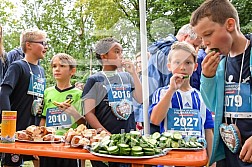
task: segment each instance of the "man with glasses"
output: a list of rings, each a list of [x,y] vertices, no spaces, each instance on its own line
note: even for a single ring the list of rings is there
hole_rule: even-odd
[[[6,110],[10,110],[17,111],[17,115],[16,130],[25,130],[28,126],[33,125],[39,125],[40,121],[37,116],[38,108],[41,105],[44,93],[45,85],[45,73],[43,68],[39,64],[38,66],[39,59],[43,59],[45,57],[48,47],[46,41],[46,34],[44,31],[36,29],[29,29],[24,31],[21,35],[20,41],[21,47],[25,55],[23,59],[13,62],[9,67],[6,73],[0,89],[0,111]],[[13,154],[2,154],[2,165],[7,166],[19,166],[26,160],[34,160],[33,156],[28,156]],[[34,166],[38,166],[38,164],[34,164]],[[1,113],[0,116],[1,119]]]

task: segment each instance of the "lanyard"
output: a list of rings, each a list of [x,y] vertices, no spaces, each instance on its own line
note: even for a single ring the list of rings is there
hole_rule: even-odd
[[[105,72],[103,70],[102,73],[106,78],[109,84],[110,88],[112,92],[113,95],[113,90],[110,82]],[[124,100],[125,98],[125,90],[123,82],[121,77],[118,72],[117,74],[119,77],[122,84],[123,89],[124,93]]]
[[[242,59],[240,71],[239,77],[238,90],[238,96],[240,95],[241,81],[243,69],[244,59],[247,46],[248,46],[249,40],[247,40],[246,43],[243,54],[242,55]],[[226,82],[226,73],[227,65],[225,65],[225,69],[224,82]],[[224,109],[224,110],[225,116],[227,112],[227,107],[225,104]],[[230,116],[231,122],[233,125],[233,121],[232,114]],[[225,118],[225,123],[227,123],[227,117],[226,115]],[[251,55],[250,57],[250,70],[251,68]],[[238,106],[236,106],[236,114],[238,111]],[[235,124],[236,126],[237,119],[236,117],[234,125]],[[228,60],[229,55],[227,58]],[[251,74],[251,71],[250,72]]]
[[[30,74],[33,75],[34,75],[29,63],[28,62],[25,58],[23,60],[26,62],[30,70]],[[42,74],[40,68],[38,66],[38,68],[40,72],[41,77],[42,79]]]

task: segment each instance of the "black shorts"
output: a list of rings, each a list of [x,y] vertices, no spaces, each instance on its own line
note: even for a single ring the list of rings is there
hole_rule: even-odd
[[[48,157],[40,157],[42,156],[39,157],[40,161],[40,167],[79,167],[81,166],[79,160],[75,159],[60,158]]]
[[[1,165],[14,166],[21,166],[23,164],[23,160],[22,155],[18,154],[12,154],[6,153],[2,153],[1,160]]]
[[[26,155],[14,154],[6,153],[2,153],[1,159],[1,163],[2,165],[13,166],[21,166],[25,160],[26,161],[35,160],[35,158],[31,155]]]

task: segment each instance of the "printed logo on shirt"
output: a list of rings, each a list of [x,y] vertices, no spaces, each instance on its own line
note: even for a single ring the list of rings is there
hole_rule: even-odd
[[[191,107],[189,103],[190,102],[188,102],[184,104],[184,107]]]

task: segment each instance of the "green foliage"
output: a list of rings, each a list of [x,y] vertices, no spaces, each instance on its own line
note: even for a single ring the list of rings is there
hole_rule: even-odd
[[[86,78],[81,77],[86,75],[89,67],[87,66],[89,59],[89,49],[92,42],[91,36],[89,34],[92,29],[85,27],[87,23],[92,27],[89,16],[83,15],[83,5],[77,5],[73,2],[65,0],[58,1],[50,0],[47,1],[33,4],[29,2],[23,2],[26,7],[25,13],[27,17],[24,18],[27,23],[28,27],[33,27],[35,26],[46,31],[48,35],[49,43],[49,50],[46,59],[42,60],[42,64],[46,70],[47,80],[48,85],[53,85],[54,81],[52,77],[52,73],[50,70],[50,61],[51,57],[57,53],[66,53],[71,55],[77,60],[78,64],[78,70],[85,74],[75,80],[78,80],[85,83]],[[38,10],[33,10],[35,5]]]
[[[114,25],[119,19],[122,15],[122,14],[116,5],[112,0],[91,0],[93,1],[88,1],[89,5],[88,3],[87,10],[85,11],[85,15],[92,15],[96,25],[97,29],[108,29]]]
[[[244,34],[251,33],[252,33],[252,1],[250,0],[233,0],[232,2],[236,8],[239,14],[241,30]]]
[[[70,1],[66,0],[22,0],[15,4],[10,0],[1,0],[0,7],[0,23],[4,28],[4,47],[7,52],[19,45],[19,40],[20,32],[24,29],[33,27],[37,27],[44,30],[48,33],[49,45],[49,49],[45,59],[41,61],[42,66],[46,69],[47,86],[54,84],[50,64],[50,60],[53,55],[60,52],[64,52],[70,54],[77,60],[78,64],[77,74],[72,80],[73,83],[77,81],[85,82],[88,76],[100,70],[100,66],[92,51],[97,40],[107,36],[113,36],[120,40],[124,48],[124,56],[130,58],[140,50],[140,29],[139,6],[139,0],[74,0]],[[204,0],[189,1],[187,0],[146,0],[147,36],[149,44],[158,39],[165,37],[170,33],[175,34],[181,26],[189,22],[191,14]],[[241,29],[244,34],[252,32],[252,4],[251,0],[233,0],[232,2],[239,12]]]

